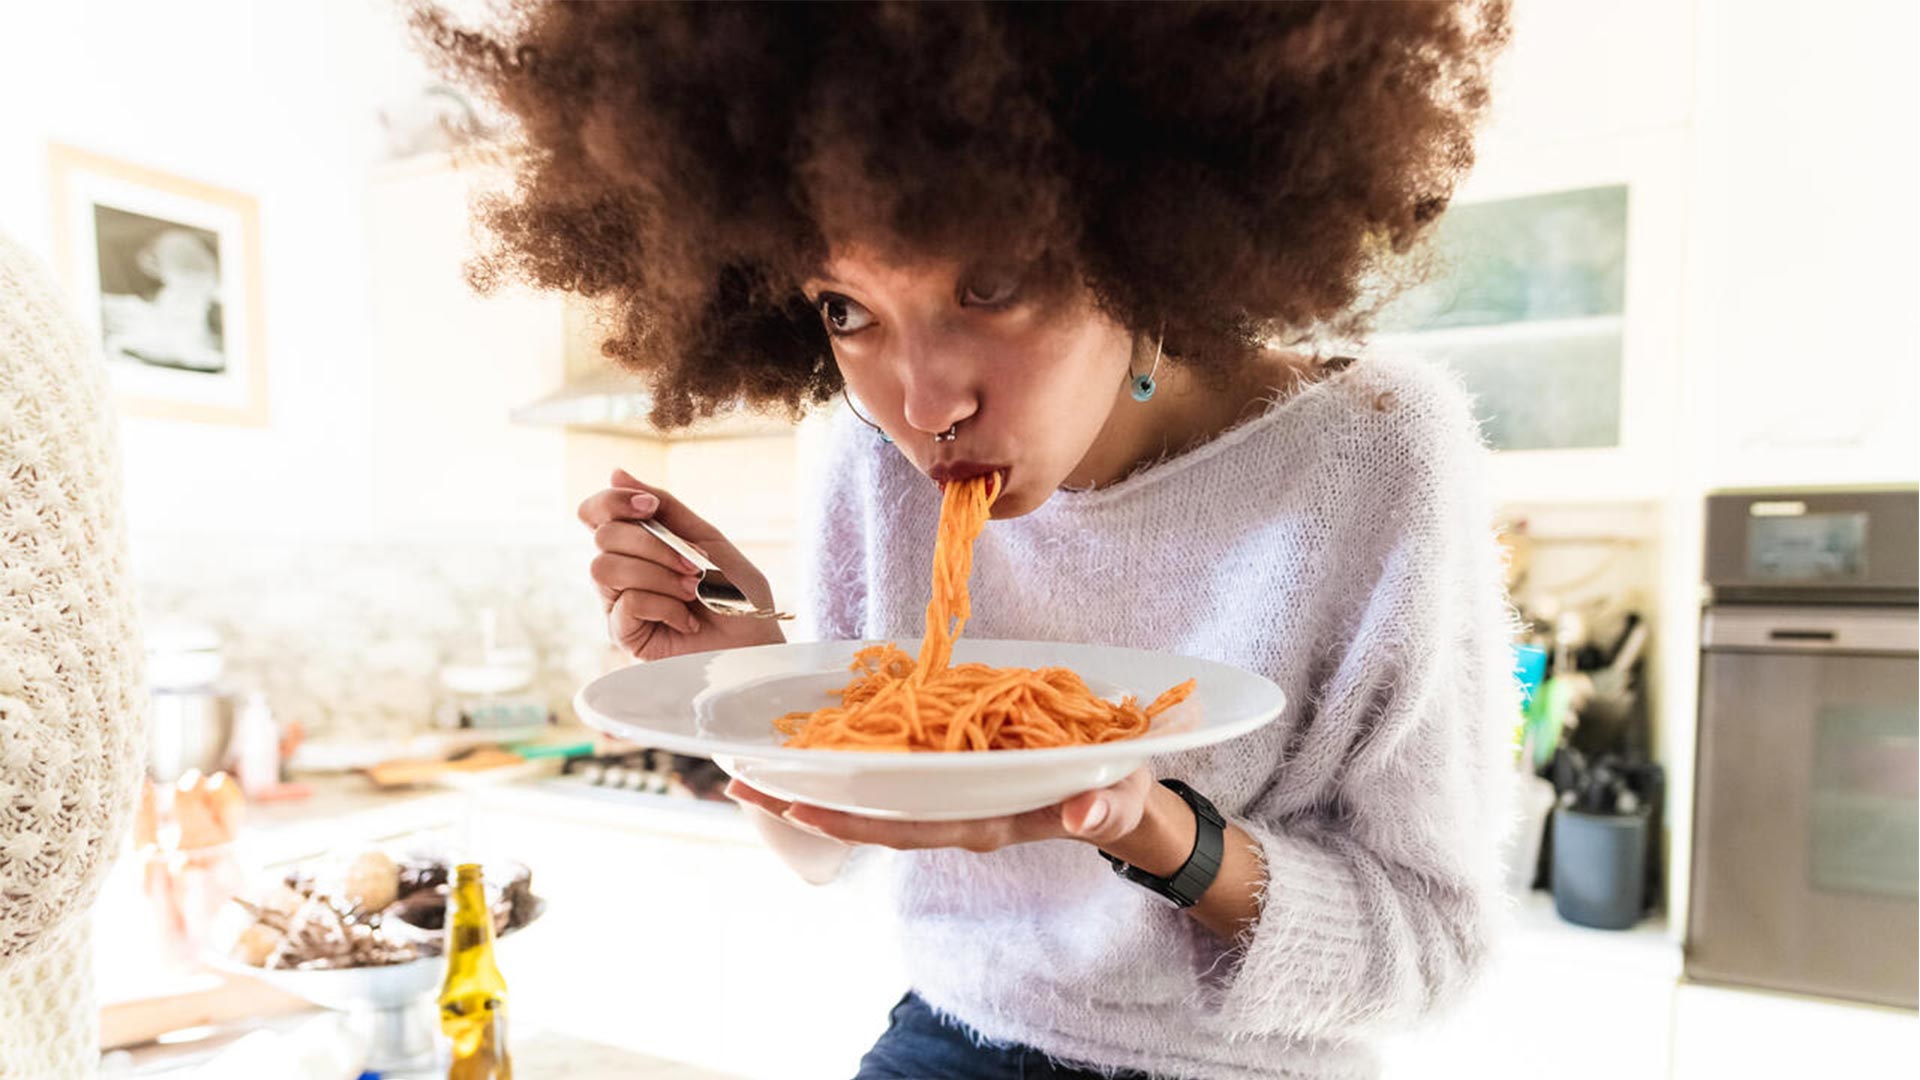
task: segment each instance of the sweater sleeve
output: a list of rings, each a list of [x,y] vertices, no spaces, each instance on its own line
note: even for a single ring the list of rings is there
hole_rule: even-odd
[[[800,582],[796,637],[807,641],[856,639],[865,636],[868,553],[865,532],[863,477],[872,437],[843,407],[830,414],[815,435],[810,463],[802,470],[808,477],[798,517]]]
[[[1369,550],[1377,559],[1343,643],[1329,646],[1296,732],[1260,795],[1237,821],[1256,841],[1266,874],[1257,921],[1228,951],[1202,929],[1213,963],[1202,982],[1208,1020],[1222,1035],[1282,1033],[1338,1039],[1405,1022],[1455,997],[1479,970],[1505,908],[1497,847],[1506,822],[1511,735],[1520,700],[1509,647],[1519,626],[1504,591],[1502,558],[1484,489],[1484,448],[1464,391],[1442,386],[1401,407],[1405,441],[1384,455],[1392,479],[1367,486],[1387,493],[1362,512],[1392,521]]]
[[[112,414],[106,403],[104,375],[87,332],[63,304],[49,276],[22,246],[0,234],[0,976],[52,948],[91,904],[117,851],[132,808],[145,742],[139,657],[120,511],[119,470]]]

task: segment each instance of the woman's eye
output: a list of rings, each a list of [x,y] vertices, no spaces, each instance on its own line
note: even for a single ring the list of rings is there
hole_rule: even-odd
[[[830,333],[839,336],[851,334],[863,329],[872,322],[871,313],[857,302],[839,294],[825,293],[818,298],[817,304]]]
[[[962,302],[969,305],[990,307],[1006,303],[1017,294],[1020,283],[1018,277],[1011,275],[999,275],[984,278],[971,282],[962,290]]]

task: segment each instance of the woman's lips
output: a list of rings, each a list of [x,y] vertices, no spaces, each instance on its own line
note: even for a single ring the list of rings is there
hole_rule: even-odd
[[[928,470],[928,475],[935,483],[943,486],[947,483],[967,480],[997,472],[1002,473],[1001,483],[1003,491],[1010,472],[1010,466],[996,465],[966,461],[954,461],[935,464]]]

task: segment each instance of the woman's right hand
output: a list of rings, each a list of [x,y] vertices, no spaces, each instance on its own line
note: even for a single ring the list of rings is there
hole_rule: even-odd
[[[778,621],[748,616],[723,616],[706,609],[694,596],[699,570],[635,522],[652,517],[689,542],[721,569],[748,598],[763,607],[773,607],[767,579],[722,534],[663,489],[643,484],[622,470],[614,470],[611,486],[584,500],[578,516],[593,532],[598,552],[589,571],[602,599],[611,639],[637,659],[656,660],[688,653],[742,646],[784,642]]]

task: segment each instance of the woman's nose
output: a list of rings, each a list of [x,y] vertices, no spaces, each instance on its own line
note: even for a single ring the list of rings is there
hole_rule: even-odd
[[[972,365],[964,361],[956,352],[928,350],[902,361],[903,413],[906,423],[916,430],[930,434],[942,432],[973,415],[978,407],[978,397],[971,374]]]

